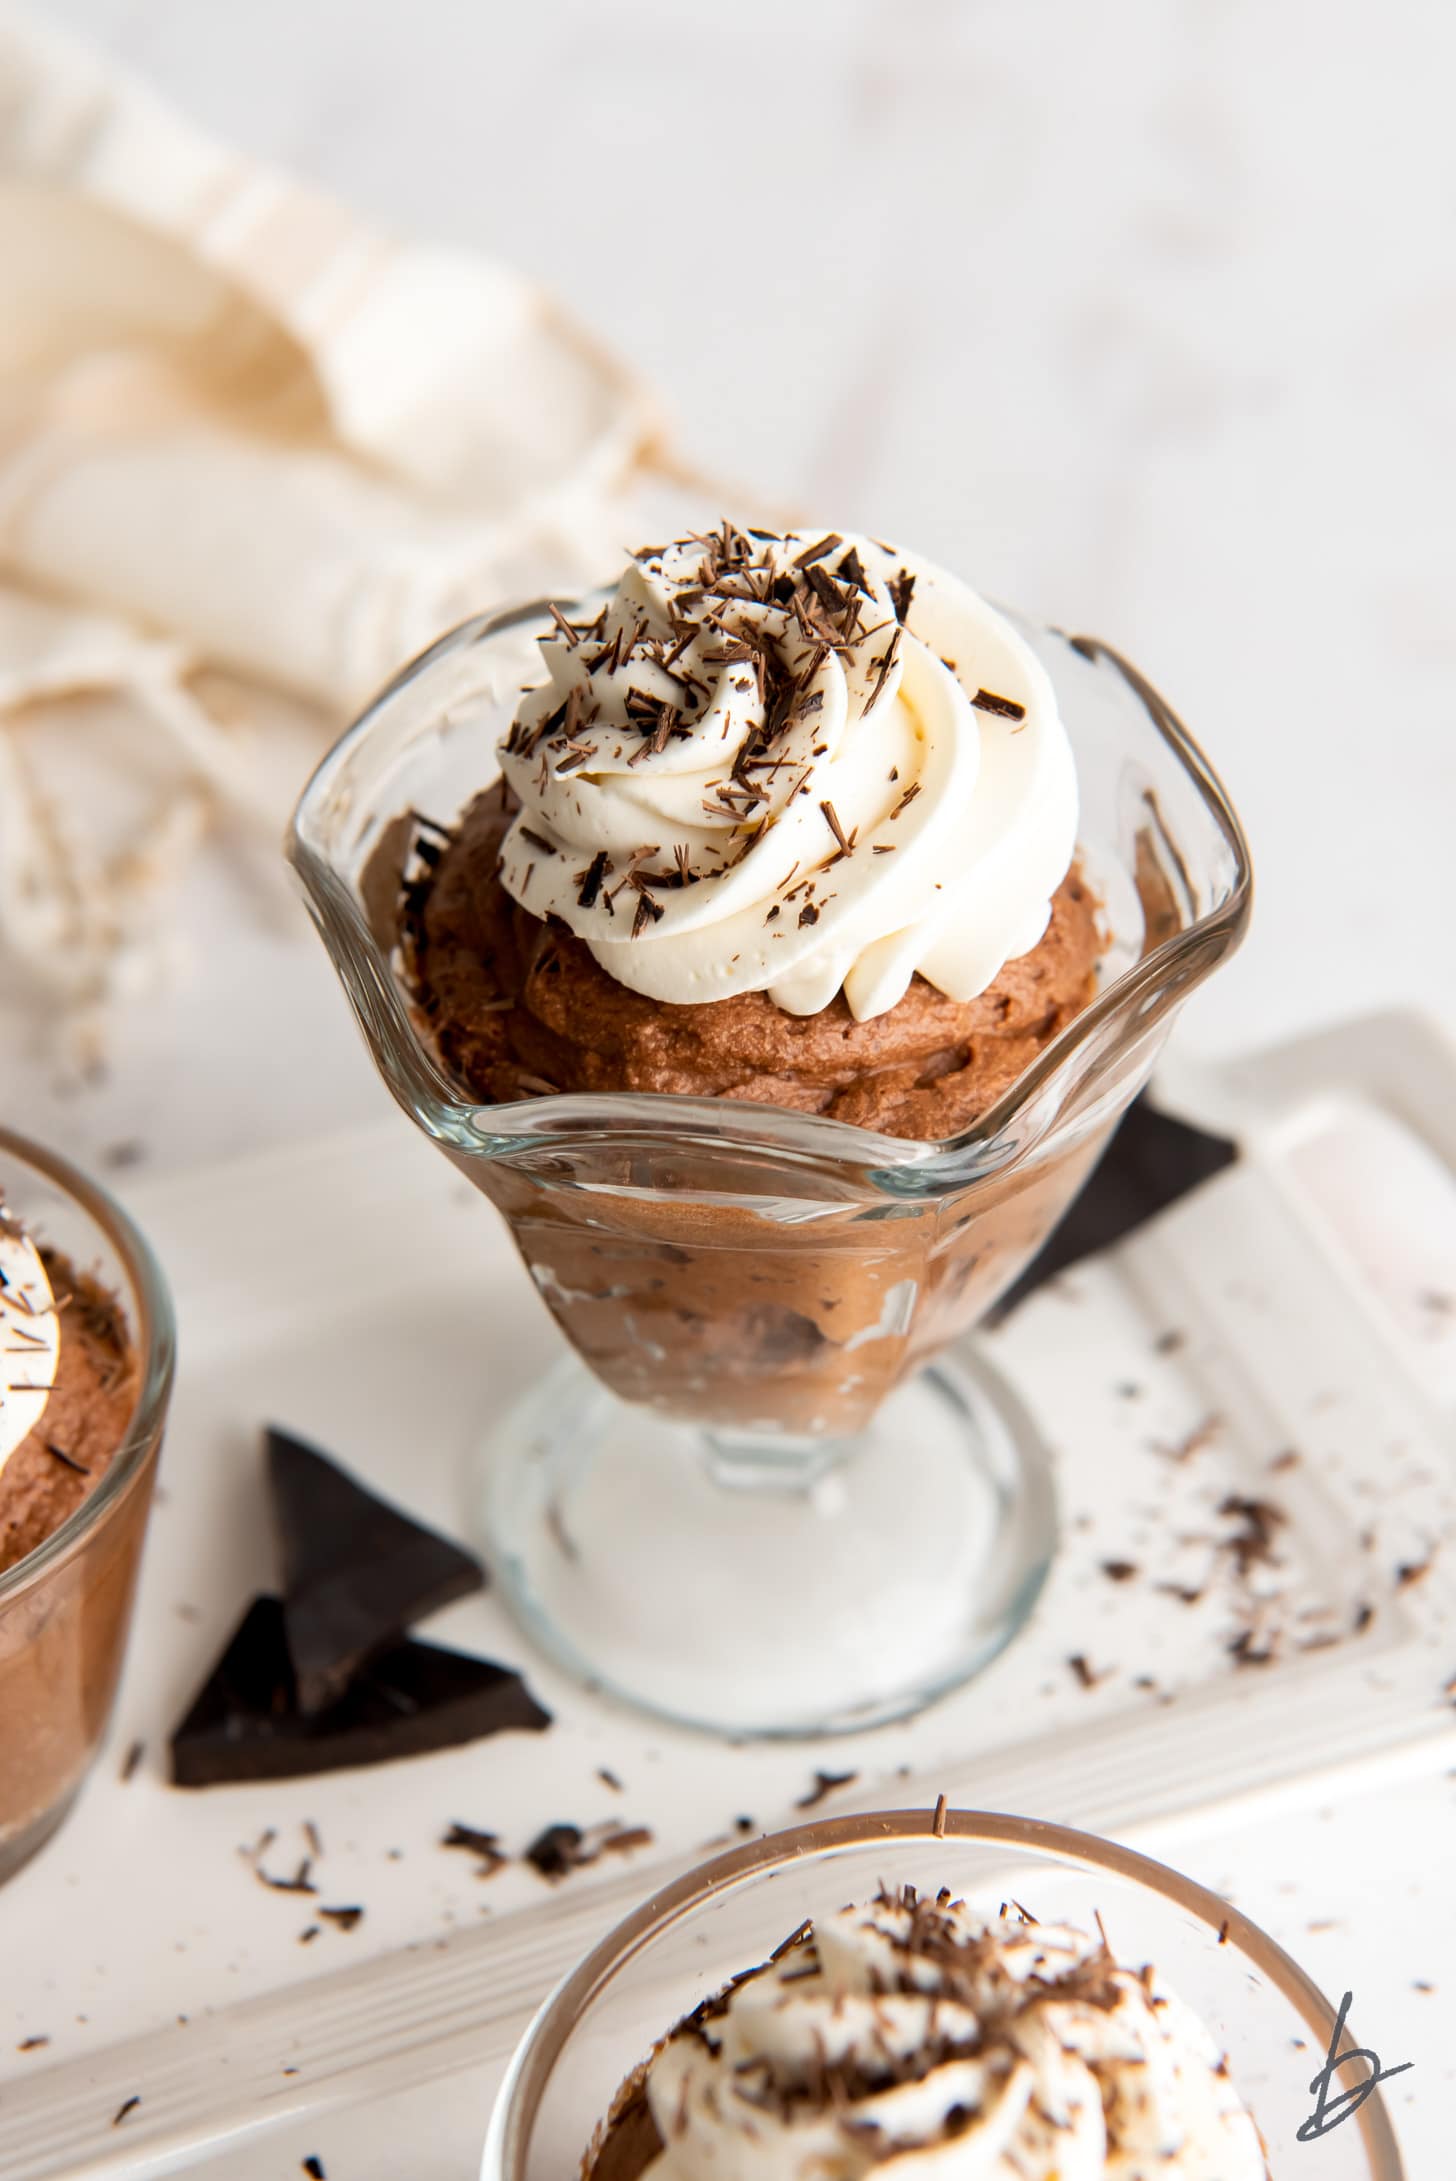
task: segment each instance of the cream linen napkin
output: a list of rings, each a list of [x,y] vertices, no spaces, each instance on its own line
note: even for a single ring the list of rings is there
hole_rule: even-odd
[[[254,748],[249,705],[215,703],[216,670],[289,691],[338,720],[432,637],[490,598],[594,578],[620,553],[623,494],[657,449],[658,419],[645,389],[522,276],[478,257],[385,236],[333,202],[207,138],[115,67],[17,13],[0,7],[0,884],[0,946],[43,995],[97,1023],[111,999],[142,987],[167,964],[167,910],[191,856],[219,819],[280,815]],[[62,750],[80,695],[108,697],[101,757],[87,756],[82,787]]]

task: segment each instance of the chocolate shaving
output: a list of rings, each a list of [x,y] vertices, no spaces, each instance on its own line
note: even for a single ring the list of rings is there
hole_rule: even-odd
[[[362,1906],[356,1905],[330,1907],[320,1906],[316,1912],[318,1916],[345,1932],[353,1931],[362,1920],[365,1912]]]
[[[649,924],[660,920],[664,912],[662,906],[651,898],[650,892],[639,889],[632,927],[631,936],[635,940]]]
[[[578,907],[589,909],[596,905],[603,881],[611,868],[609,853],[605,849],[598,851],[585,871],[579,874]]]
[[[916,582],[915,575],[902,566],[896,576],[888,580],[887,585],[894,607],[897,618],[902,625],[907,621]]]
[[[526,1849],[522,1859],[530,1864],[546,1879],[557,1880],[600,1859],[604,1855],[626,1853],[652,1842],[653,1834],[645,1827],[626,1827],[613,1821],[588,1833],[571,1823],[558,1823],[546,1827]]]
[[[821,811],[841,851],[847,854],[851,848],[851,841],[845,834],[832,802],[828,800],[822,800],[820,804]]]
[[[91,1472],[89,1467],[55,1443],[48,1440],[45,1443],[46,1452],[70,1470],[83,1476],[89,1476]]]
[[[989,713],[1014,720],[1024,720],[1027,707],[1016,701],[980,687],[970,701],[974,707]]]
[[[801,1810],[807,1810],[815,1807],[831,1793],[840,1788],[854,1783],[859,1776],[857,1771],[834,1773],[816,1769],[814,1776],[814,1783],[808,1792],[795,1803],[794,1808]]]
[[[807,569],[834,551],[843,541],[839,534],[829,532],[815,544],[807,548],[795,558],[794,566],[800,569]]]
[[[477,1860],[475,1875],[482,1879],[491,1877],[510,1860],[499,1844],[498,1836],[494,1832],[484,1831],[453,1821],[439,1843],[446,1849],[461,1849],[475,1856]]]
[[[139,2107],[142,2101],[139,2094],[133,2094],[124,2101],[113,2117],[111,2124],[113,2128],[118,2126],[127,2118],[130,2113]]]
[[[875,679],[865,703],[864,712],[865,717],[874,709],[896,662],[902,631],[897,627],[885,651],[878,662]]]

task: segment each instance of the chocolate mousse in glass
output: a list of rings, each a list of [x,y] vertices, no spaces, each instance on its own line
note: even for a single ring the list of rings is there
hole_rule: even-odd
[[[0,1129],[0,1561],[0,1879],[7,1878],[41,1846],[67,1814],[103,1738],[120,1674],[172,1375],[174,1338],[170,1306],[158,1268],[137,1230],[107,1195],[57,1156]]]
[[[289,851],[380,1069],[402,1106],[496,1205],[574,1355],[493,1424],[477,1475],[480,1519],[498,1578],[538,1638],[580,1675],[675,1718],[746,1733],[838,1731],[903,1715],[977,1670],[1021,1624],[1045,1576],[1056,1527],[1046,1461],[1023,1410],[973,1353],[947,1354],[1045,1241],[1151,1067],[1178,1003],[1241,938],[1251,899],[1247,850],[1222,790],[1175,717],[1135,671],[1100,644],[1022,626],[922,560],[862,537],[723,527],[636,555],[613,590],[479,617],[414,662],[337,746],[302,797]]]
[[[887,1811],[820,1822],[743,1845],[660,1887],[567,1974],[525,2032],[492,2109],[480,2181],[852,2181],[931,2174],[994,2181],[1263,2181],[1305,2173],[1312,2076],[1335,2039],[1362,2094],[1317,2143],[1320,2181],[1403,2181],[1391,2112],[1356,2034],[1294,1960],[1237,1910],[1174,1870],[1112,1842],[1036,1820],[975,1811]]]

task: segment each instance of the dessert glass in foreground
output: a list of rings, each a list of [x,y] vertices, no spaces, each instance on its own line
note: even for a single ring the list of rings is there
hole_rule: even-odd
[[[516,2053],[492,2114],[481,2181],[554,2181],[588,2171],[618,2093],[675,2025],[745,1970],[762,1962],[808,1919],[826,1927],[846,1905],[910,1886],[931,1903],[943,1887],[990,1919],[1009,1903],[1039,1920],[1095,1932],[1100,1918],[1114,1958],[1136,1969],[1147,1962],[1208,2031],[1262,2140],[1272,2181],[1285,2181],[1316,2160],[1321,2181],[1401,2181],[1403,2167],[1379,2089],[1313,2147],[1296,2139],[1314,2104],[1310,2086],[1329,2049],[1336,2014],[1322,1994],[1275,1942],[1220,1900],[1157,1862],[1088,1835],[1026,1819],[964,1811],[945,1815],[943,1838],[925,1811],[844,1818],[783,1833],[720,1857],[667,1888],[616,1928],[545,2004]],[[791,2135],[776,2134],[767,2145],[738,2136],[712,2168],[693,2164],[688,2134],[660,2169],[677,2181],[720,2169],[751,2181],[759,2150],[767,2150],[777,2180],[831,2170],[824,2161],[796,2161]],[[872,2169],[885,2152],[848,2132],[840,2148],[842,2181]],[[1094,2181],[1104,2166],[1072,2161],[1073,2132],[1061,2139],[1067,2162],[1016,2164],[1028,2181],[1057,2170]],[[631,2181],[653,2144],[621,2138],[611,2181]],[[1243,2181],[1249,2151],[1236,2173],[1170,2159],[1157,2162],[1159,2173]],[[919,2151],[940,2174],[956,2172],[957,2138]],[[1350,2088],[1367,2072],[1363,2060],[1338,2086]],[[1011,2169],[971,2162],[971,2174]]]
[[[0,1481],[0,1879],[11,1876],[63,1821],[100,1746],[119,1679],[173,1371],[174,1332],[170,1305],[160,1271],[139,1232],[104,1192],[52,1153],[0,1129],[0,1183],[6,1212],[44,1249],[53,1271],[71,1280],[71,1296],[39,1293],[39,1325],[60,1325],[57,1392],[13,1422]],[[38,1351],[28,1306],[9,1316],[23,1354],[7,1354],[12,1386],[47,1382],[28,1362]]]
[[[942,1352],[981,1317],[1048,1236],[1151,1067],[1177,1005],[1241,938],[1251,898],[1247,850],[1222,790],[1171,712],[1134,671],[1100,645],[1015,626],[1059,708],[1077,765],[1079,874],[1098,904],[1106,941],[1095,995],[1055,1026],[971,1126],[929,1142],[755,1099],[604,1089],[481,1101],[446,1063],[403,981],[402,928],[440,858],[439,840],[488,781],[523,687],[542,678],[536,641],[598,612],[599,598],[480,617],[445,639],[405,672],[325,760],[300,802],[289,851],[380,1070],[403,1108],[503,1212],[537,1288],[586,1368],[567,1362],[494,1428],[480,1486],[484,1531],[497,1576],[536,1637],[578,1675],[677,1719],[748,1733],[836,1731],[903,1715],[975,1671],[1021,1624],[1041,1584],[1055,1539],[1047,1466],[1026,1418],[982,1364]],[[632,920],[656,945],[652,908]]]

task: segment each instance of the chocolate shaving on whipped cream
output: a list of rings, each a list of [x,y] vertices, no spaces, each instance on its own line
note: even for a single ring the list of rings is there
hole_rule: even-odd
[[[739,1978],[679,2026],[620,2097],[590,2165],[597,2181],[707,2181],[805,2181],[919,2174],[1060,2181],[1155,2172],[1171,2181],[1267,2181],[1261,2140],[1209,2032],[1147,1966],[1135,1971],[1118,1964],[1104,1938],[1006,1911],[988,1920],[945,1891],[930,1899],[909,1886],[800,1929],[762,1968]]]
[[[690,1004],[764,991],[788,1014],[815,1015],[840,991],[860,1022],[892,1010],[918,975],[954,1001],[972,1001],[1039,941],[1074,852],[1079,807],[1073,755],[1046,669],[1013,626],[951,575],[857,536],[741,530],[726,519],[718,530],[639,551],[596,616],[576,622],[554,605],[552,633],[541,641],[547,679],[526,692],[499,755],[519,811],[501,849],[501,885],[537,917],[557,916],[622,986],[663,1003]],[[776,913],[807,880],[812,895],[793,916]],[[616,909],[626,886],[638,895],[629,916]]]

